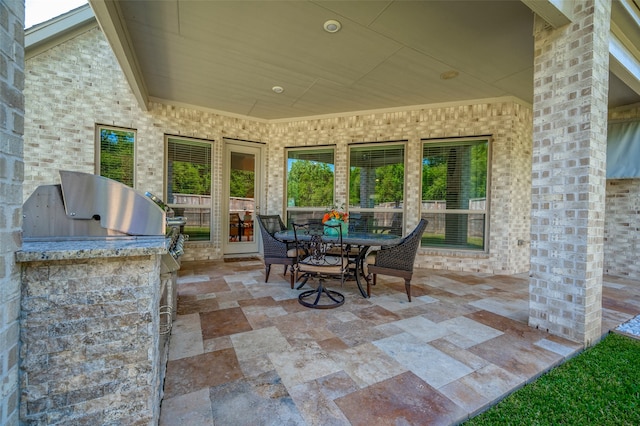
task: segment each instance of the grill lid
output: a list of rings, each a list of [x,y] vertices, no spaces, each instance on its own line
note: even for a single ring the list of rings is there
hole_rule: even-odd
[[[61,185],[46,185],[38,187],[25,203],[23,207],[23,234],[25,238],[76,237],[99,236],[165,236],[166,213],[148,197],[121,183],[104,177],[86,173],[60,170]]]

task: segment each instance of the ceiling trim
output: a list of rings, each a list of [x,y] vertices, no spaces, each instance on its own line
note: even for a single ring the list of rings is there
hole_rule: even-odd
[[[640,39],[640,11],[636,5],[629,0],[620,0],[612,3],[612,15],[609,42],[610,63],[609,65],[610,71],[626,84],[635,93],[640,94],[640,51],[638,47],[638,43]]]
[[[186,103],[179,102],[151,96],[153,97],[149,97],[149,102],[164,105],[193,110],[198,110],[204,112],[227,117],[249,120],[256,122],[267,123],[271,121],[271,120],[247,115],[239,114],[231,112],[204,107],[197,105]]]
[[[534,105],[514,96],[504,96],[498,97],[474,99],[436,103],[386,108],[368,110],[350,111],[345,112],[320,115],[276,119],[268,120],[271,123],[286,123],[299,121],[314,120],[367,115],[383,114],[387,113],[404,112],[432,109],[495,103],[506,102],[515,103],[531,109]]]
[[[570,0],[520,0],[538,15],[554,28],[559,28],[570,23],[574,20],[572,8],[574,2]]]
[[[131,89],[141,109],[148,112],[148,102],[149,98],[143,75],[135,54],[129,33],[120,9],[118,2],[114,0],[88,0],[98,21],[101,28],[110,45],[115,56],[123,71]]]
[[[485,98],[427,104],[414,105],[397,107],[366,110],[351,111],[318,115],[293,117],[273,119],[264,119],[252,116],[237,114],[190,104],[171,101],[153,97],[150,98],[150,102],[174,107],[197,110],[222,116],[243,119],[249,121],[264,123],[288,123],[301,121],[320,120],[335,118],[403,112],[431,109],[494,103],[505,102],[515,103],[528,108],[533,108],[532,104],[514,96],[502,96],[504,97]]]
[[[640,95],[640,62],[636,56],[631,53],[615,35],[611,32],[609,42],[610,63],[609,66],[610,70],[631,89]]]

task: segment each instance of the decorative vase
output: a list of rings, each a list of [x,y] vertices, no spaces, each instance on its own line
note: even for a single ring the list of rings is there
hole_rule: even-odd
[[[329,225],[334,226],[340,224],[341,226],[341,232],[343,236],[348,234],[348,223],[345,222],[341,220],[334,219],[330,219],[323,223],[325,223],[325,225]],[[338,230],[334,228],[329,228],[325,226],[324,229],[324,235],[331,236],[338,236]]]

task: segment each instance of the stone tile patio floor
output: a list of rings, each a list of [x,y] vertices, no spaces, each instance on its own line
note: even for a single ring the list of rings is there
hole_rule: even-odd
[[[231,262],[184,262],[178,278],[178,314],[172,330],[160,425],[448,425],[461,423],[583,349],[580,344],[528,327],[528,277],[524,274],[513,276],[416,269],[412,283],[413,302],[408,303],[402,279],[380,276],[369,300],[362,297],[353,281],[328,286],[345,294],[345,304],[337,309],[316,310],[303,307],[296,299],[300,290],[291,290],[280,265],[273,265],[269,284],[264,282],[264,269],[261,259]],[[640,313],[640,282],[605,276],[604,280],[602,329],[605,333]]]

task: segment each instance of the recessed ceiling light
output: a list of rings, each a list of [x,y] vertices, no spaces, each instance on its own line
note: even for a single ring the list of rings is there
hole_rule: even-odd
[[[440,78],[444,80],[447,80],[455,78],[459,75],[459,72],[454,70],[444,71],[440,76]]]
[[[272,89],[272,91],[278,94],[282,93],[284,92],[284,88],[280,86],[273,86]]]
[[[341,28],[341,24],[339,21],[335,20],[329,20],[325,22],[323,26],[325,31],[332,33],[338,32]]]

